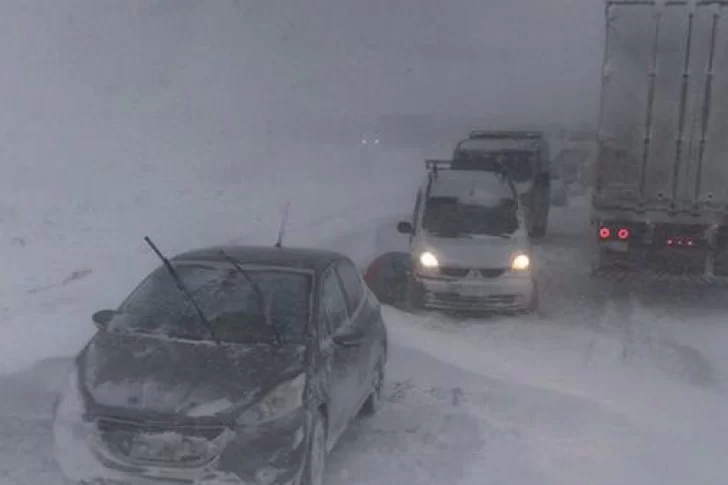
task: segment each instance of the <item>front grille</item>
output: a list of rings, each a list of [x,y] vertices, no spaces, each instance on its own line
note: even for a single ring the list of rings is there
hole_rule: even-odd
[[[487,278],[494,278],[502,276],[508,270],[505,268],[482,268],[478,271],[480,271],[481,276]]]
[[[222,426],[209,426],[171,425],[167,423],[154,423],[130,421],[111,418],[99,418],[97,422],[97,430],[103,443],[111,453],[127,461],[144,464],[184,466],[193,467],[199,466],[212,460],[219,452],[218,443],[226,428]]]
[[[469,268],[447,267],[442,267],[438,269],[440,275],[452,278],[464,278],[472,271],[478,273],[485,278],[495,278],[504,274],[507,270],[507,268]]]
[[[462,278],[466,276],[470,272],[469,268],[444,267],[443,267],[439,268],[439,273],[444,276],[455,278]]]
[[[483,296],[464,296],[456,293],[448,292],[427,292],[425,295],[425,305],[434,308],[468,311],[486,311],[502,309],[507,309],[521,306],[525,306],[525,299],[519,295],[507,294]]]

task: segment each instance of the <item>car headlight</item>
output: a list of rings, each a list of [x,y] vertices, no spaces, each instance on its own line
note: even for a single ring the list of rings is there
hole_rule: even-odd
[[[262,400],[252,407],[244,411],[237,420],[237,424],[245,426],[253,426],[266,423],[287,415],[299,409],[303,406],[303,395],[305,384],[305,375],[302,374],[297,377],[280,385],[265,396]]]
[[[422,267],[428,269],[433,269],[438,268],[439,264],[438,260],[433,253],[426,251],[421,254],[419,260]]]
[[[530,269],[530,259],[528,255],[522,254],[517,254],[513,259],[511,265],[512,270],[517,271],[524,271]]]

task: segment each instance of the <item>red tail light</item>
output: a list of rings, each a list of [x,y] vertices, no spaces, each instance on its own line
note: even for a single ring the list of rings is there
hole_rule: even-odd
[[[628,240],[631,234],[628,228],[620,228],[618,231],[617,235],[620,240]]]
[[[601,227],[599,231],[599,235],[601,239],[609,239],[611,236],[611,231],[609,228],[605,227]]]

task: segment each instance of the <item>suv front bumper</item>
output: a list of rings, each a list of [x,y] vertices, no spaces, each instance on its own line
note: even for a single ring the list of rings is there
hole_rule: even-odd
[[[519,311],[530,310],[535,299],[535,286],[531,272],[521,273],[508,272],[496,278],[471,279],[467,278],[455,279],[435,279],[416,275],[414,281],[417,287],[420,305],[426,309],[477,312]]]

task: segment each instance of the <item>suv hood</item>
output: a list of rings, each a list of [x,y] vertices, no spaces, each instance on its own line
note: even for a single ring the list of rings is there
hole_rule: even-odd
[[[470,238],[445,238],[427,235],[420,238],[413,247],[414,254],[418,255],[426,251],[432,252],[439,261],[440,266],[445,267],[450,266],[476,268],[492,268],[497,269],[510,267],[514,253],[527,252],[528,248],[523,240],[520,229],[510,239],[497,236],[478,236]]]
[[[123,335],[99,332],[81,353],[78,360],[79,379],[86,394],[97,408],[113,409],[116,414],[134,414],[145,413],[202,417],[223,414],[235,408],[248,406],[261,398],[277,385],[304,372],[304,346],[289,346],[251,345],[182,341],[135,335]]]

